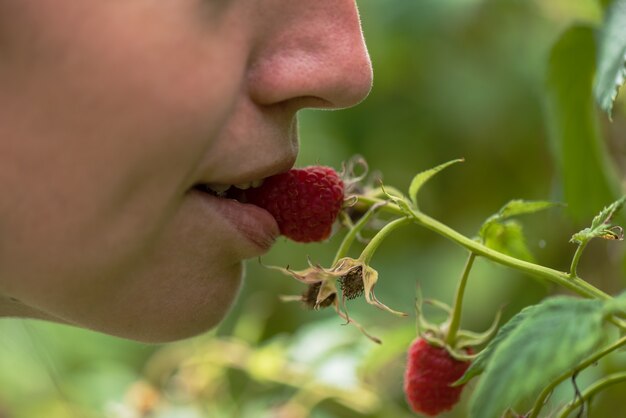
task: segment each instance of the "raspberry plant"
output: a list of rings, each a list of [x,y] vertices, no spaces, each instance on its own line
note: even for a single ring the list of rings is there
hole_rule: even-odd
[[[605,207],[592,221],[590,226],[574,234],[570,241],[577,245],[569,272],[560,271],[522,259],[527,252],[516,217],[559,206],[553,202],[516,200],[509,202],[482,224],[476,237],[467,237],[424,213],[420,208],[418,199],[421,188],[437,173],[463,160],[457,159],[419,173],[414,177],[406,195],[394,188],[373,184],[356,186],[349,178],[356,165],[353,161],[344,172],[353,194],[346,196],[341,219],[348,230],[330,267],[324,267],[309,260],[309,268],[302,270],[273,267],[307,285],[304,294],[286,299],[300,301],[309,308],[320,309],[332,306],[341,318],[357,327],[374,342],[381,343],[380,339],[370,334],[347,313],[345,301],[363,295],[367,303],[399,317],[407,315],[387,306],[376,298],[374,289],[379,277],[370,261],[383,240],[400,227],[414,223],[435,232],[468,250],[468,259],[458,284],[453,307],[439,301],[416,299],[417,337],[409,352],[405,380],[406,397],[415,411],[433,416],[454,406],[464,385],[472,379],[480,376],[471,396],[470,417],[497,418],[503,415],[538,417],[548,396],[557,384],[576,375],[602,357],[626,344],[626,337],[616,338],[616,334],[626,330],[626,294],[613,297],[581,278],[577,271],[577,266],[588,243],[593,239],[623,240],[623,229],[611,221],[626,201],[626,196]],[[480,333],[459,329],[464,295],[474,260],[479,257],[519,270],[545,282],[557,285],[578,296],[556,296],[524,309],[498,329],[499,313],[490,329]],[[605,377],[563,407],[559,416],[564,417],[604,387],[626,379],[625,373]],[[362,231],[383,213],[391,217],[367,243],[357,259],[345,256]],[[448,319],[439,325],[429,322],[422,313],[423,303],[432,304],[448,312]],[[536,398],[534,406],[523,415],[515,415],[514,408],[526,398]],[[488,342],[476,355],[474,349]]]
[[[419,291],[416,305],[417,337],[409,350],[405,375],[406,398],[416,413],[434,415],[453,407],[463,386],[472,380],[477,381],[470,394],[469,417],[476,418],[521,417],[525,418],[583,416],[593,396],[610,386],[626,380],[626,372],[621,371],[603,376],[582,390],[577,386],[576,377],[604,357],[626,346],[626,293],[611,295],[584,280],[577,268],[590,240],[622,241],[623,227],[613,224],[613,219],[626,200],[622,197],[607,205],[592,220],[590,226],[572,235],[570,242],[576,245],[567,272],[532,262],[517,217],[559,206],[553,202],[512,200],[484,222],[474,237],[466,236],[423,212],[420,207],[418,196],[422,186],[436,174],[461,160],[455,160],[416,174],[406,194],[388,185],[366,185],[348,191],[341,218],[348,231],[332,263],[327,268],[309,261],[309,268],[304,270],[278,269],[306,284],[308,288],[303,294],[288,299],[301,301],[310,308],[319,309],[332,306],[341,318],[357,327],[374,342],[382,342],[348,315],[344,301],[363,295],[367,303],[398,316],[405,316],[377,300],[373,290],[379,278],[370,261],[384,239],[400,227],[415,223],[442,236],[467,250],[467,261],[458,283],[453,307],[436,300],[422,300]],[[559,158],[558,165],[562,178],[563,196],[570,206],[570,213],[576,220],[589,219],[599,208],[621,194],[618,178],[607,158],[596,118],[593,101],[610,116],[620,87],[626,79],[626,0],[605,0],[600,5],[606,10],[601,28],[578,23],[566,30],[552,48],[547,67],[546,94],[551,137]],[[526,307],[501,326],[497,314],[492,327],[481,333],[460,329],[460,321],[465,291],[473,264],[478,257],[522,272],[542,282],[559,287],[570,294],[549,297],[538,304]],[[555,406],[556,410],[546,411],[547,400],[558,385],[570,378],[576,394],[569,402]],[[358,258],[347,257],[348,251],[365,229],[381,223],[382,213],[387,215],[386,222],[364,247]],[[438,324],[430,323],[421,312],[425,302],[447,311],[447,320]],[[467,371],[454,382],[448,381],[460,365]],[[444,362],[418,360],[434,353],[444,358]]]

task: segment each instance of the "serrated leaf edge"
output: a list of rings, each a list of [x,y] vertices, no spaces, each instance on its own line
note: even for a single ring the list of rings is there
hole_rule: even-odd
[[[436,174],[448,167],[456,163],[464,162],[464,158],[460,158],[458,159],[452,160],[439,165],[435,167],[421,172],[414,176],[410,184],[409,189],[409,196],[415,208],[419,207],[418,206],[417,201],[417,196],[422,186],[431,178]]]

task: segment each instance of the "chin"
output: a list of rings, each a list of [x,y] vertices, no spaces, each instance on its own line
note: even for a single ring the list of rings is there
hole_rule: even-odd
[[[126,301],[115,307],[109,307],[111,312],[117,310],[117,315],[109,316],[106,323],[82,325],[97,331],[144,343],[167,343],[193,337],[208,331],[217,326],[229,312],[240,291],[243,275],[242,263],[238,263],[214,275],[209,280],[204,274],[193,277],[178,277],[174,280],[157,280],[159,286],[152,285],[134,303]]]

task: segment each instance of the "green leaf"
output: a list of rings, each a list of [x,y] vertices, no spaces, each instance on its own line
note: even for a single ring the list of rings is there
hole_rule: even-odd
[[[524,309],[511,318],[507,323],[500,328],[495,336],[490,342],[478,355],[472,362],[470,366],[463,376],[458,381],[453,384],[454,386],[466,383],[472,378],[483,373],[493,354],[501,342],[505,340],[530,313],[540,305],[534,305]]]
[[[491,223],[485,234],[484,241],[484,245],[499,252],[509,255],[516,258],[532,262],[534,258],[527,246],[523,233],[522,226],[518,221],[509,221],[501,223]]]
[[[564,198],[571,216],[578,221],[590,218],[605,202],[614,200],[619,194],[619,183],[618,178],[608,156],[598,125],[592,92],[592,82],[595,70],[594,66],[596,53],[594,32],[592,28],[581,26],[575,26],[566,31],[555,44],[550,55],[547,84],[547,119],[552,147],[558,162],[558,166],[562,183]]]
[[[479,235],[483,243],[488,247],[511,256],[531,262],[534,258],[527,246],[524,238],[521,224],[514,221],[504,221],[515,216],[533,213],[553,207],[559,204],[553,202],[543,201],[512,200],[502,207],[498,212],[487,219],[480,228]]]
[[[521,200],[513,200],[504,205],[497,213],[491,216],[485,221],[481,227],[479,234],[484,242],[486,238],[487,231],[492,224],[497,223],[514,216],[534,213],[543,210],[559,205],[559,203],[544,201],[533,201]]]
[[[597,228],[603,225],[608,224],[618,210],[620,210],[626,200],[626,196],[623,196],[603,209],[592,221],[591,228]]]
[[[580,231],[573,235],[569,241],[581,245],[585,244],[590,240],[594,238],[600,238],[610,240],[622,240],[624,235],[622,227],[612,225],[610,222],[614,216],[616,212],[620,210],[626,200],[626,195],[603,209],[600,213],[593,218],[591,226]]]
[[[417,174],[413,179],[410,185],[409,190],[409,195],[415,207],[417,207],[417,195],[421,187],[432,177],[439,172],[451,165],[459,162],[463,162],[465,159],[456,159],[451,161],[444,163],[436,167],[424,171]]]
[[[557,297],[545,301],[529,312],[519,322],[497,345],[487,360],[485,371],[474,392],[470,405],[470,417],[479,418],[498,418],[507,408],[512,407],[521,400],[537,395],[545,385],[567,371],[572,369],[587,356],[604,340],[605,332],[603,326],[603,302],[598,300],[590,300],[567,297]]]
[[[614,0],[611,5],[607,8],[603,25],[600,32],[599,47],[597,62],[597,74],[594,86],[594,92],[597,102],[602,109],[611,117],[612,106],[617,96],[619,88],[625,83],[626,71],[626,0]]]
[[[528,214],[551,208],[559,204],[558,203],[546,201],[535,201],[517,200],[513,200],[509,202],[500,210],[499,214],[502,219],[510,218],[510,217],[524,214]]]

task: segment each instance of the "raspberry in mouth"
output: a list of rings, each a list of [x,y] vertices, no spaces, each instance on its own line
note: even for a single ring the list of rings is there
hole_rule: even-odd
[[[292,169],[286,172],[274,175],[262,180],[256,180],[234,185],[210,183],[199,183],[193,188],[216,197],[235,200],[241,203],[251,204],[264,209],[271,214],[277,223],[281,234],[296,242],[319,242],[329,238],[332,233],[332,228],[343,206],[345,195],[345,186],[342,178],[333,168],[324,166],[311,166],[300,169]]]

